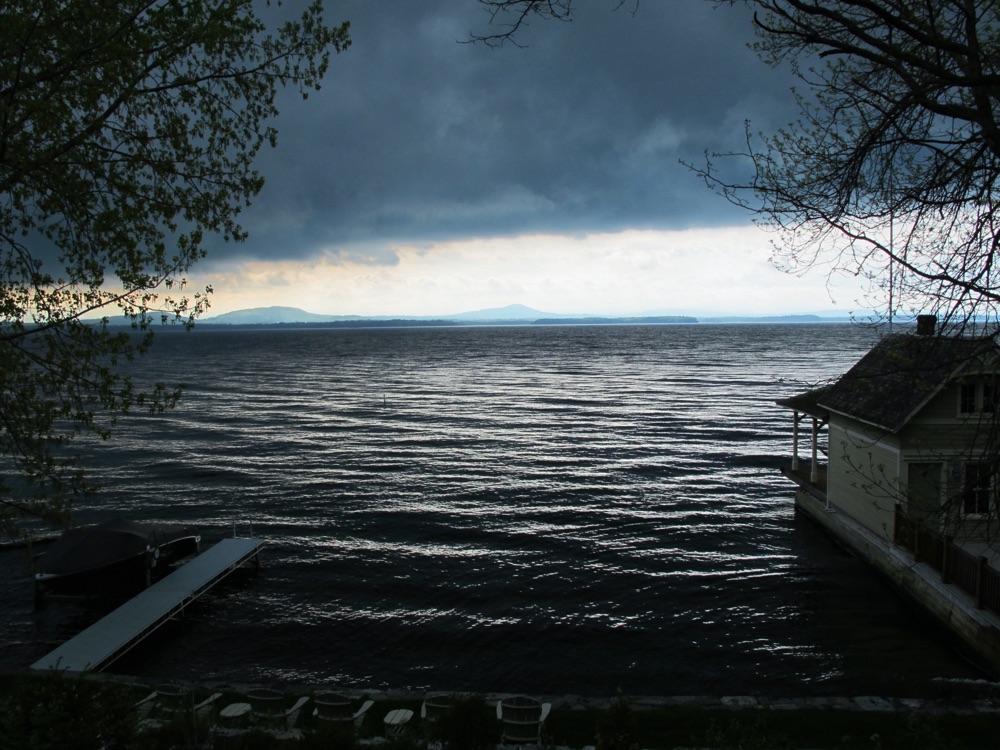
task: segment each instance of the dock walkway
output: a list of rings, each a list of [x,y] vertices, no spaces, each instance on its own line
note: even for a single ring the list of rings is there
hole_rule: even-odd
[[[75,672],[100,671],[184,609],[189,604],[256,554],[264,542],[258,539],[230,538],[221,541],[183,565],[32,665],[32,669],[41,670],[52,669]]]

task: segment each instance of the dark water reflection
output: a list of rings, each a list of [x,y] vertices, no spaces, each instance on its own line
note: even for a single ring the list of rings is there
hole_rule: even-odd
[[[190,387],[180,408],[160,417],[131,417],[113,443],[90,454],[105,491],[80,517],[128,516],[198,523],[209,541],[231,533],[234,524],[268,540],[260,576],[222,589],[191,609],[187,618],[122,661],[112,670],[167,679],[543,693],[638,694],[920,694],[935,690],[934,678],[981,677],[865,567],[792,512],[792,490],[776,470],[790,449],[791,419],[773,401],[845,370],[871,344],[873,334],[857,327],[826,325],[562,328],[484,328],[364,331],[206,331],[162,336],[141,377],[180,373]],[[5,665],[30,663],[97,614],[62,603],[36,612],[18,552],[0,556],[5,619],[0,656]]]

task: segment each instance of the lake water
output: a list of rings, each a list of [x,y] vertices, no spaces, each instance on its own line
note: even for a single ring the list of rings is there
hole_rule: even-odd
[[[874,342],[874,332],[848,324],[210,331],[161,335],[138,371],[139,378],[181,379],[189,386],[179,408],[158,417],[135,415],[123,420],[114,441],[86,451],[103,492],[77,513],[80,522],[116,517],[195,523],[207,544],[238,531],[267,540],[259,575],[220,588],[110,670],[154,679],[326,687],[611,695],[619,688],[630,694],[923,695],[939,680],[982,677],[937,631],[870,571],[793,511],[793,488],[777,471],[791,450],[791,415],[773,402],[845,371]],[[102,608],[54,600],[36,610],[22,551],[0,552],[0,665],[27,666],[100,615]]]

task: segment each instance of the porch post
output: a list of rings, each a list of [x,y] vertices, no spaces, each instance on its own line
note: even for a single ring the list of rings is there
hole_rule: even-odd
[[[799,467],[798,445],[799,441],[799,422],[800,420],[798,411],[793,411],[793,448],[792,463],[791,467],[793,471],[797,471]]]
[[[812,436],[811,461],[810,482],[818,482],[818,463],[817,459],[818,445],[818,418],[812,417]]]

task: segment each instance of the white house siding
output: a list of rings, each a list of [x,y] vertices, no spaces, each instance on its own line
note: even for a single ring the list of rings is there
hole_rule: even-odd
[[[895,436],[868,427],[857,422],[834,416],[829,424],[829,453],[827,494],[832,504],[855,519],[873,532],[887,539],[892,537],[894,509],[899,493],[900,454]]]
[[[976,456],[976,444],[982,445],[989,430],[991,420],[989,416],[977,415],[959,417],[957,413],[957,397],[956,386],[945,389],[927,404],[899,433],[899,442],[904,448],[904,459],[910,461],[969,460]]]
[[[946,423],[935,423],[922,420],[913,420],[900,434],[901,443],[906,446],[906,452],[921,456],[925,460],[943,457],[963,456],[972,459],[976,454],[975,447],[977,443],[983,445],[987,437],[987,427],[970,422],[966,424]]]
[[[900,433],[900,441],[907,449],[928,454],[935,453],[946,455],[970,454],[976,442],[985,440],[993,426],[993,415],[984,413],[959,415],[958,385],[952,384],[941,390],[910,420]]]

